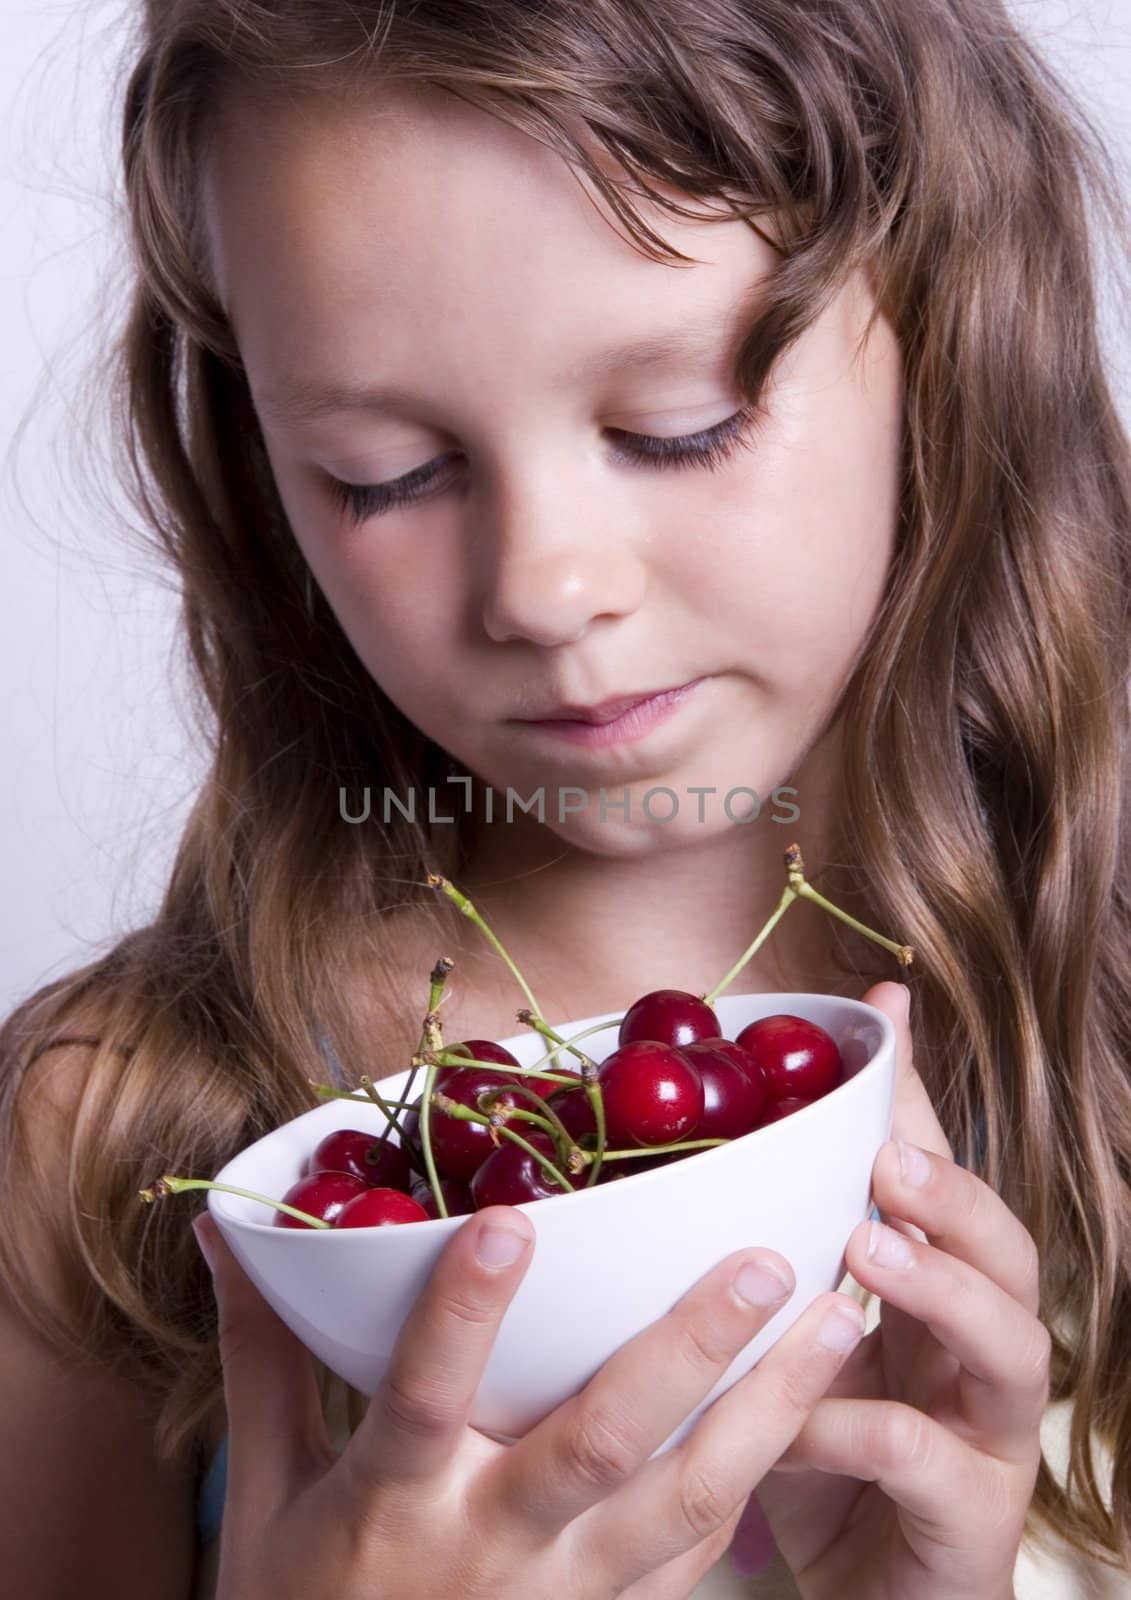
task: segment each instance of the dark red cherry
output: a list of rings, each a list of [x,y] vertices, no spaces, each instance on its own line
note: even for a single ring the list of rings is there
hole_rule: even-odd
[[[672,989],[661,989],[645,994],[630,1006],[621,1023],[618,1036],[618,1046],[632,1042],[648,1040],[680,1047],[701,1039],[718,1037],[722,1033],[717,1017],[710,1006],[691,993]]]
[[[588,1133],[596,1134],[596,1119],[589,1097],[583,1088],[560,1088],[547,1102],[576,1141]]]
[[[467,1215],[472,1213],[475,1209],[468,1184],[460,1179],[441,1177],[439,1181],[449,1216]],[[439,1212],[430,1185],[426,1179],[415,1178],[410,1192],[413,1198],[422,1206],[429,1218],[439,1218]]]
[[[702,1079],[704,1094],[704,1109],[694,1132],[695,1139],[741,1137],[756,1127],[767,1098],[762,1074],[753,1060],[737,1043],[723,1039],[701,1040],[682,1048],[682,1054],[694,1063]]]
[[[650,1040],[636,1040],[618,1048],[601,1063],[599,1074],[606,1118],[607,1143],[612,1147],[659,1145],[691,1137],[704,1109],[704,1089],[697,1067],[678,1049]]]
[[[763,1073],[769,1100],[775,1101],[787,1098],[818,1099],[840,1083],[843,1067],[840,1052],[831,1035],[817,1024],[791,1014],[776,1014],[753,1022],[739,1032],[736,1042],[751,1055]]]
[[[372,1227],[396,1225],[427,1220],[427,1212],[414,1198],[398,1189],[383,1187],[365,1189],[342,1208],[335,1221],[335,1227]]]
[[[495,1147],[486,1124],[454,1118],[433,1105],[431,1116],[431,1139],[434,1158],[445,1175],[469,1180]],[[464,1068],[448,1067],[437,1075],[435,1087],[457,1102],[478,1111],[477,1097],[488,1090],[505,1090],[496,1103],[496,1109],[505,1113],[506,1107],[532,1108],[532,1102],[514,1091],[514,1079],[503,1072],[488,1068]]]
[[[498,1148],[492,1151],[478,1168],[470,1184],[471,1195],[477,1210],[495,1204],[514,1205],[568,1193],[549,1177],[537,1160],[513,1141],[503,1138]],[[521,1136],[557,1164],[552,1139],[541,1130],[527,1124]]]
[[[482,1039],[471,1039],[446,1047],[451,1050],[466,1052],[469,1059],[484,1060],[497,1063],[502,1067],[520,1067],[521,1063],[509,1050],[494,1041]],[[518,1080],[525,1083],[539,1095],[545,1098],[559,1086],[555,1083],[539,1077],[524,1074]],[[449,1073],[468,1070],[448,1066],[437,1076],[437,1086],[441,1086],[439,1080]],[[533,1102],[523,1095],[519,1101],[529,1108],[533,1107]]]
[[[800,1098],[786,1098],[779,1101],[770,1103],[761,1118],[760,1126],[764,1126],[782,1119],[815,1102]]]
[[[333,1225],[346,1204],[366,1191],[366,1186],[362,1180],[350,1174],[339,1172],[320,1172],[300,1177],[281,1198],[285,1203]],[[276,1210],[272,1225],[310,1230],[310,1224]]]
[[[356,1176],[371,1187],[389,1187],[409,1192],[411,1172],[408,1156],[389,1138],[381,1149],[380,1136],[354,1129],[342,1128],[327,1134],[314,1149],[307,1163],[307,1172],[340,1171]],[[380,1148],[380,1159],[376,1164],[370,1159]]]

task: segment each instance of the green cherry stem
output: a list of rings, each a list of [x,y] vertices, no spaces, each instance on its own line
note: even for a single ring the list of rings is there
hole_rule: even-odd
[[[363,1074],[359,1079],[359,1086],[365,1093],[371,1102],[383,1112],[387,1119],[387,1124],[383,1132],[383,1137],[387,1137],[389,1130],[395,1127],[402,1140],[405,1141],[405,1131],[396,1118],[396,1112],[400,1107],[394,1107],[382,1097],[369,1077]]]
[[[574,1192],[574,1187],[548,1158],[500,1120],[499,1112],[489,1116],[448,1097],[441,1091],[434,1091],[432,1098],[437,1108],[458,1119],[477,1122],[518,1144],[535,1158],[551,1179],[568,1192]]]
[[[517,1012],[517,1020],[533,1028],[543,1036],[555,1042],[556,1048],[550,1055],[556,1055],[558,1049],[566,1048],[581,1062],[582,1082],[594,1114],[596,1129],[597,1146],[585,1186],[590,1187],[596,1183],[604,1156],[607,1134],[605,1114],[598,1067],[588,1055],[576,1048],[575,1040],[612,1025],[607,1022],[593,1026],[566,1040],[538,1016],[527,1008]]]
[[[431,1059],[427,1062],[419,1119],[420,1142],[427,1174],[439,1215],[445,1219],[449,1216],[433,1154],[431,1138],[431,1110],[436,1094],[434,1086],[439,1069],[433,1053],[429,1052]]]
[[[871,929],[835,905],[822,895],[805,879],[800,847],[794,843],[786,851],[785,859],[790,885],[799,896],[810,900],[866,937],[877,943],[894,955],[902,966],[910,966],[914,958],[913,948],[887,938]]]
[[[496,1061],[490,1061],[459,1054],[454,1047],[437,1051],[424,1051],[414,1058],[414,1062],[426,1065],[434,1060],[438,1065],[466,1068],[482,1068],[516,1077],[535,1077],[569,1086],[576,1085],[577,1079],[575,1075],[542,1071],[538,1063],[530,1067],[503,1065]]]
[[[711,1138],[709,1139],[690,1141],[622,1150],[604,1151],[605,1160],[641,1158],[666,1153],[690,1150],[730,1143],[730,1138]],[[590,1152],[582,1148],[581,1153],[584,1164],[596,1163],[596,1152]]]
[[[430,974],[428,1007],[423,1023],[419,1048],[441,1048],[442,1042],[439,1015],[439,1010],[447,977],[455,965],[451,957],[441,956],[435,964]],[[408,1108],[417,1072],[417,1065],[413,1064],[394,1111],[398,1113]],[[372,1154],[372,1165],[379,1162],[392,1125],[396,1126],[401,1138],[402,1147],[406,1145],[404,1129],[390,1116],[389,1122],[383,1131],[378,1146]]]
[[[281,1201],[249,1190],[209,1180],[163,1175],[157,1179],[151,1188],[139,1190],[138,1194],[142,1201],[149,1204],[168,1195],[197,1189],[213,1189],[250,1199],[287,1214],[315,1228],[331,1228],[332,1224]]]
[[[560,1118],[547,1101],[527,1084],[517,1084],[481,1092],[477,1098],[478,1108],[491,1113],[495,1108],[495,1102],[502,1093],[518,1092],[528,1097],[536,1106],[536,1113],[531,1113],[523,1108],[511,1107],[507,1115],[521,1117],[523,1120],[541,1121],[553,1138],[556,1152],[561,1160],[568,1160],[570,1151],[575,1147],[575,1142]]]
[[[728,973],[709,991],[699,998],[709,1005],[734,979],[759,949],[791,904],[798,898],[808,899],[893,954],[902,966],[911,966],[915,952],[909,947],[886,938],[836,906],[809,884],[804,875],[804,868],[800,846],[794,842],[787,849],[784,856],[788,882],[777,907],[755,938]]]
[[[527,998],[532,1009],[537,1012],[539,1008],[533,994],[519,970],[501,943],[471,901],[444,876],[429,872],[427,876],[427,885],[439,889],[477,926],[506,964]]]
[[[788,885],[783,891],[777,907],[751,943],[724,977],[709,991],[700,997],[706,1004],[711,1005],[716,997],[727,988],[757,952],[789,907],[798,897],[798,892]]]

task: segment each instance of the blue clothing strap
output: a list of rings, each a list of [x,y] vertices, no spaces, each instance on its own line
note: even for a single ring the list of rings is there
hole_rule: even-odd
[[[199,1542],[203,1545],[219,1537],[221,1530],[227,1478],[228,1438],[225,1434],[201,1482],[198,1494],[196,1517],[196,1529]]]

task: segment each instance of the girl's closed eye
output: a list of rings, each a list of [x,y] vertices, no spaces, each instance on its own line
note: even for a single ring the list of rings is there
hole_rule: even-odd
[[[764,413],[750,404],[709,428],[692,434],[666,437],[634,434],[619,430],[608,430],[614,439],[613,459],[619,461],[661,469],[700,467],[715,469],[742,447],[748,447]],[[330,477],[331,493],[336,504],[349,513],[355,524],[450,487],[454,480],[450,472],[443,471],[444,462],[454,465],[459,457],[453,452],[385,484],[357,485]]]

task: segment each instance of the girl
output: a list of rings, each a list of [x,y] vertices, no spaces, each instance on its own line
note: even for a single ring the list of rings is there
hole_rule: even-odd
[[[184,629],[213,756],[155,921],[18,1007],[3,1031],[5,1568],[21,1593],[274,1595],[679,1597],[728,1593],[938,1600],[1131,1591],[1131,1133],[1128,824],[1131,474],[1097,344],[1088,220],[1120,220],[1108,162],[1081,115],[993,0],[590,0],[586,3],[150,0],[126,90],[122,148],[137,281],[111,393],[135,501],[182,583]],[[784,847],[795,838],[830,898],[917,949],[909,993],[877,946],[807,905],[785,919],[742,976],[745,988],[860,994],[895,1019],[901,1047],[896,1133],[873,1173],[881,1222],[846,1241],[850,1272],[883,1308],[866,1337],[854,1295],[824,1295],[674,1453],[648,1457],[791,1290],[790,1264],[750,1239],[522,1441],[506,1446],[465,1426],[477,1379],[536,1242],[533,1216],[496,1206],[457,1230],[371,1403],[328,1377],[258,1298],[206,1219],[199,1230],[216,1297],[180,1206],[137,1203],[157,1172],[205,1173],[312,1102],[308,1079],[398,1072],[416,1043],[435,956],[452,955],[445,1037],[514,1033],[515,989],[497,959],[425,878],[443,871],[473,897],[555,1018],[615,1011],[651,987],[708,991],[777,901]],[[220,1537],[194,1562],[195,1493],[218,1447],[230,1466]],[[724,1558],[748,1501],[743,1538],[767,1521],[780,1553],[760,1577],[741,1578]]]

